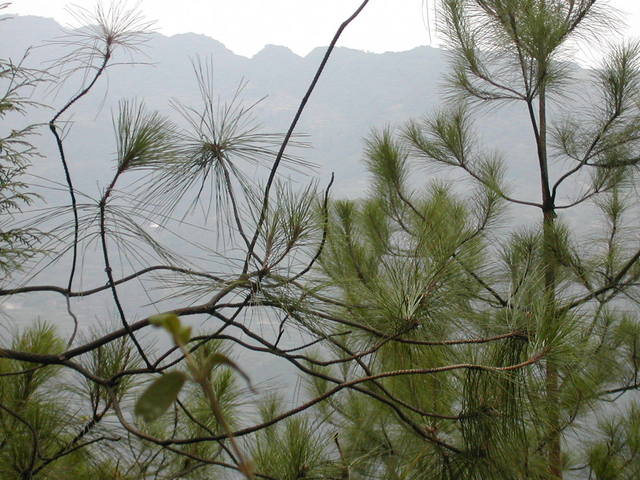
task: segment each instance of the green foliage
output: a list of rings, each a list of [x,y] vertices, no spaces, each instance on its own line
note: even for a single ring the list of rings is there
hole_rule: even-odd
[[[118,116],[114,120],[114,128],[116,132],[118,171],[123,172],[127,170],[146,169],[151,169],[173,161],[173,156],[177,154],[175,144],[174,134],[175,127],[167,120],[161,117],[157,112],[151,113],[147,112],[142,104],[137,104],[133,102],[121,101]]]
[[[318,433],[317,428],[309,418],[296,418],[285,421],[282,425],[264,430],[256,440],[257,444],[253,456],[257,470],[281,480],[294,480],[304,478],[331,478],[331,466],[327,456],[328,447],[323,437]]]
[[[74,407],[68,401],[74,397],[64,391],[70,387],[64,380],[59,367],[51,366],[42,366],[37,363],[21,362],[2,358],[0,362],[0,443],[0,477],[10,479],[20,479],[43,459],[52,458],[75,436],[74,430],[81,424]],[[64,351],[64,344],[51,325],[37,323],[32,327],[15,334],[11,349],[38,354],[53,354]],[[45,479],[54,479],[66,476],[81,475],[92,470],[90,458],[83,452],[78,452],[51,464],[40,476]]]
[[[636,279],[637,243],[632,241],[629,212],[636,200],[633,169],[638,162],[639,111],[637,45],[617,47],[592,80],[600,92],[600,104],[585,106],[585,116],[567,117],[552,125],[547,105],[571,91],[565,46],[570,39],[608,27],[608,16],[592,2],[443,0],[440,21],[452,49],[454,72],[449,79],[454,105],[422,121],[412,121],[397,135],[389,129],[373,133],[368,141],[366,164],[372,177],[372,193],[359,201],[335,201],[331,207],[329,234],[320,264],[329,289],[341,302],[331,309],[332,315],[362,328],[334,344],[342,357],[347,352],[370,352],[365,361],[343,366],[345,381],[387,372],[389,377],[363,384],[371,394],[378,393],[410,418],[402,417],[385,402],[365,401],[354,392],[342,395],[320,410],[339,426],[345,464],[351,465],[353,478],[559,478],[563,469],[605,461],[610,450],[573,448],[572,432],[581,431],[614,394],[637,388],[637,362],[628,356],[636,347],[637,314]],[[486,152],[472,120],[484,102],[517,102],[529,113],[540,174],[540,198],[534,202],[509,191],[505,181],[509,152]],[[592,200],[603,213],[605,229],[596,227],[588,241],[571,223],[570,208]],[[418,175],[421,166],[456,169],[466,176],[473,189],[460,188]],[[519,229],[502,229],[505,203],[514,209],[535,208],[541,212],[541,219]],[[560,195],[576,185],[574,178],[585,187],[563,204]],[[612,461],[608,471],[624,474],[623,462]],[[561,453],[566,447],[573,455],[563,465]],[[443,372],[418,372],[445,367]],[[350,448],[363,443],[363,451]]]
[[[316,182],[299,189],[276,178],[279,161],[294,169],[309,165],[285,153],[289,137],[260,132],[253,118],[256,104],[241,106],[242,84],[228,102],[216,96],[211,63],[194,61],[200,105],[173,104],[186,126],[179,127],[135,101],[123,101],[114,117],[117,168],[100,200],[64,210],[75,217],[52,228],[61,263],[73,251],[67,287],[34,284],[1,290],[7,296],[45,291],[62,295],[75,330],[83,324],[71,300],[108,292],[124,328],[95,332],[79,345],[75,333],[65,343],[49,325],[37,323],[0,348],[0,478],[206,479],[211,478],[446,480],[557,480],[570,471],[601,479],[630,479],[639,476],[640,408],[624,394],[638,389],[640,251],[638,247],[636,169],[640,162],[640,49],[634,42],[614,49],[591,79],[597,93],[593,101],[558,116],[550,106],[574,95],[567,46],[612,25],[600,2],[548,0],[441,0],[438,18],[453,59],[449,104],[427,118],[372,132],[364,150],[372,187],[361,199],[330,199],[328,188],[321,200]],[[95,24],[76,30],[76,44],[61,72],[87,74],[82,89],[61,108],[50,123],[71,196],[76,195],[56,123],[101,77],[117,48],[136,52],[148,32],[132,10],[98,7]],[[0,238],[0,270],[7,274],[35,255],[40,233],[13,222],[33,199],[21,178],[32,154],[26,127],[1,139],[0,213],[4,215]],[[538,196],[525,199],[507,184],[514,154],[486,149],[474,121],[481,107],[506,102],[522,108],[529,119]],[[306,390],[298,396],[253,389],[243,359],[235,360],[231,345],[284,362],[301,373]],[[21,93],[41,80],[41,75],[4,61],[1,75],[10,85],[0,103],[0,117],[25,112],[30,103]],[[146,276],[154,271],[157,284],[171,292],[159,313],[133,313],[120,295],[135,280],[151,299]],[[94,288],[75,290],[72,277],[99,238],[106,277]],[[150,220],[200,250],[190,263],[179,257],[144,229]],[[189,225],[187,218],[197,207],[206,221],[215,208],[217,231]],[[572,213],[581,205],[600,214],[591,230]],[[427,176],[438,169],[458,172],[451,182]],[[265,184],[254,178],[255,168],[272,166]],[[207,319],[199,330],[183,322],[188,315]],[[158,327],[170,345],[153,339],[150,326]],[[49,211],[27,225],[49,225]],[[110,248],[117,249],[124,261],[109,261]],[[115,184],[131,171],[132,185]],[[532,222],[524,209],[533,209],[539,216]]]
[[[633,403],[624,413],[610,417],[600,422],[594,439],[588,442],[589,477],[599,480],[625,480],[635,478],[640,474],[640,412],[637,403]]]
[[[12,128],[7,132],[5,127],[0,134],[0,271],[5,277],[17,270],[22,268],[24,263],[39,252],[38,243],[42,233],[33,227],[15,225],[14,221],[15,215],[20,213],[23,208],[32,204],[36,197],[33,193],[29,193],[29,187],[22,179],[33,157],[38,156],[30,141],[30,137],[35,134],[36,125],[27,125],[20,128]],[[47,78],[44,73],[24,67],[22,63],[15,64],[8,60],[0,59],[0,118],[6,126],[7,117],[13,118],[27,113],[29,108],[35,105],[27,97],[29,91]]]

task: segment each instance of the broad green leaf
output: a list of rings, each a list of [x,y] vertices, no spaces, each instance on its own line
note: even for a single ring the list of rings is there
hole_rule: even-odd
[[[155,420],[161,416],[175,401],[185,382],[187,377],[183,372],[175,371],[166,374],[160,377],[150,385],[138,400],[135,407],[135,414],[142,417],[145,422],[150,422]]]

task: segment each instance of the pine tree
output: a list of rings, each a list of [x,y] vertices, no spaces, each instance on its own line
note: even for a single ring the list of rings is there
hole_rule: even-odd
[[[591,88],[573,81],[568,53],[577,40],[595,41],[612,26],[609,13],[595,1],[513,0],[443,0],[439,13],[440,27],[451,56],[452,70],[448,80],[451,106],[423,121],[413,121],[397,132],[386,130],[372,133],[365,157],[372,180],[371,195],[359,201],[342,201],[332,204],[330,232],[322,259],[327,291],[341,304],[327,316],[341,318],[355,332],[331,341],[345,382],[356,382],[386,403],[365,400],[361,392],[350,391],[332,399],[328,414],[339,430],[345,464],[354,472],[350,478],[408,478],[487,479],[562,478],[565,472],[584,478],[634,478],[639,473],[637,406],[634,402],[623,414],[613,414],[610,403],[625,392],[637,389],[639,325],[636,319],[640,252],[635,234],[636,168],[640,161],[640,44],[618,45],[591,75]],[[484,149],[476,127],[487,108],[502,108],[506,103],[527,113],[535,155],[517,160],[537,165],[538,198],[524,198],[508,187],[514,154]],[[424,166],[458,170],[469,194],[457,187],[419,174]],[[539,212],[537,220],[519,228],[504,225],[505,208],[521,219],[526,209]],[[599,221],[590,229],[575,216],[596,216]],[[584,91],[592,91],[589,102],[576,101]]]

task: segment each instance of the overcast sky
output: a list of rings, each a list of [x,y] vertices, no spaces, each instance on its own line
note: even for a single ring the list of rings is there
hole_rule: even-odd
[[[147,18],[156,22],[155,26],[159,32],[168,35],[186,32],[202,33],[220,41],[237,54],[252,56],[266,44],[284,45],[301,55],[305,55],[314,47],[327,45],[337,27],[359,4],[360,0],[136,0],[126,2],[130,5],[137,5]],[[407,50],[419,45],[427,45],[438,40],[430,35],[426,26],[434,12],[426,6],[427,0],[371,0],[362,14],[343,35],[340,45],[374,52],[397,51]],[[38,15],[53,18],[64,25],[71,24],[72,18],[65,7],[74,4],[89,8],[96,4],[95,0],[14,0],[7,13]],[[627,37],[640,38],[640,0],[605,0],[611,5],[623,11],[627,27],[622,32]],[[584,58],[597,56],[597,52],[582,51],[579,55]]]

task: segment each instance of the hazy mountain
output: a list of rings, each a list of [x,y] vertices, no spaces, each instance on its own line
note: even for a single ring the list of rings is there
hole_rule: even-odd
[[[264,98],[255,108],[255,115],[266,131],[285,132],[326,48],[316,48],[303,58],[285,47],[269,45],[251,58],[236,55],[221,43],[203,35],[188,33],[169,37],[153,33],[141,51],[132,55],[115,52],[114,63],[92,92],[77,103],[66,120],[72,121],[66,141],[67,155],[77,187],[94,196],[104,185],[113,166],[115,146],[112,133],[112,113],[121,99],[142,98],[149,107],[178,118],[169,105],[172,99],[188,105],[198,105],[199,96],[192,65],[195,59],[211,60],[213,68],[214,84],[222,100],[231,98],[242,83],[246,83],[240,98],[248,105]],[[337,174],[333,195],[356,197],[363,192],[369,182],[361,162],[364,140],[372,128],[397,127],[409,120],[432,113],[444,103],[442,83],[447,70],[447,56],[441,49],[418,47],[406,52],[377,54],[342,48],[336,49],[308,104],[297,131],[308,135],[313,148],[293,152],[318,165],[315,175],[321,183],[327,183],[331,170]],[[523,105],[508,105],[484,113],[475,123],[482,134],[481,142],[493,150],[501,150],[509,170],[508,177],[519,198],[537,199],[534,147]],[[0,22],[0,56],[18,61],[31,46],[26,65],[58,73],[54,60],[66,56],[70,61],[63,68],[74,65],[75,55],[67,56],[78,46],[64,39],[62,29],[54,20],[30,16],[19,16]],[[34,163],[34,172],[51,180],[64,181],[52,136],[44,129],[37,142],[45,157]],[[81,87],[84,77],[77,73],[59,90],[41,89],[35,93],[35,98],[57,110]],[[47,122],[52,110],[39,109],[28,119]],[[583,78],[586,72],[575,69],[575,78]],[[530,210],[524,215],[538,213]],[[558,108],[563,110],[563,99]]]
[[[285,47],[269,45],[250,59],[233,53],[217,41],[202,35],[182,34],[169,37],[152,33],[142,55],[116,57],[116,61],[145,63],[114,66],[92,94],[74,106],[74,126],[69,140],[70,156],[74,168],[93,172],[87,186],[95,185],[95,174],[104,166],[113,150],[110,135],[111,111],[121,98],[140,97],[151,107],[167,112],[169,100],[174,97],[187,104],[196,104],[198,97],[191,62],[198,57],[212,60],[216,86],[222,98],[229,98],[243,80],[248,83],[241,96],[248,104],[266,96],[256,109],[256,115],[267,131],[285,131],[326,49],[318,47],[302,58]],[[442,79],[447,67],[446,57],[441,50],[428,47],[418,47],[407,52],[376,54],[342,48],[336,49],[307,107],[298,131],[309,135],[313,148],[302,153],[307,159],[319,164],[319,178],[327,180],[329,171],[335,171],[337,179],[335,192],[355,196],[366,184],[361,163],[363,140],[372,128],[401,125],[409,119],[430,113],[442,103]],[[2,56],[18,59],[29,46],[35,46],[28,59],[29,64],[42,67],[43,61],[62,56],[73,48],[59,43],[62,30],[53,20],[29,16],[18,16],[0,24],[0,41],[3,46]],[[516,114],[512,107],[482,118],[488,144],[498,143],[518,152],[518,158],[527,153],[523,146],[531,143],[526,127],[526,117]],[[44,103],[59,108],[78,87],[79,78],[54,96],[52,91],[42,98]],[[42,138],[43,145],[53,147],[51,138]],[[78,143],[73,138],[88,140]],[[59,168],[54,160],[53,169]]]

